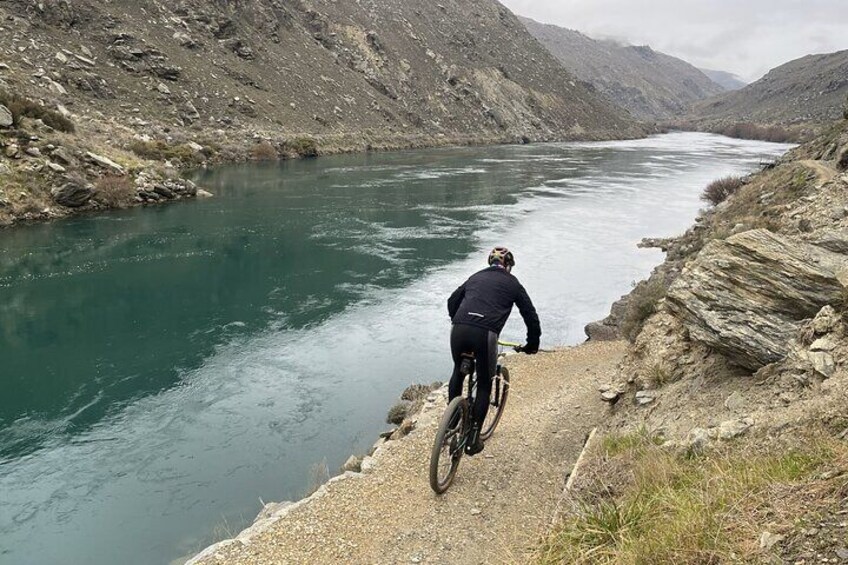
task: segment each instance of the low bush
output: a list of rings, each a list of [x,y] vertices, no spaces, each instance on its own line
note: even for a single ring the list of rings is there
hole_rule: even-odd
[[[646,320],[655,312],[658,302],[666,295],[667,287],[662,276],[653,276],[647,280],[639,282],[630,293],[620,327],[622,335],[631,342],[635,341],[642,329]]]
[[[270,161],[280,159],[277,150],[267,140],[253,145],[250,150],[250,155],[253,160],[260,161]]]
[[[318,147],[316,142],[314,139],[305,137],[301,137],[288,140],[284,143],[284,149],[288,152],[295,154],[301,157],[309,158],[318,156]]]
[[[20,126],[22,118],[40,119],[46,125],[56,130],[68,133],[72,133],[76,130],[73,122],[58,112],[50,109],[35,101],[19,95],[3,91],[0,91],[0,104],[5,106],[10,110],[15,127]]]
[[[110,175],[101,178],[95,182],[95,199],[107,206],[113,208],[123,208],[129,206],[133,201],[136,195],[136,191],[132,180],[127,176],[122,176]]]
[[[736,123],[719,130],[718,133],[732,138],[784,143],[800,141],[800,133],[780,126],[766,126],[750,123]]]
[[[723,202],[740,188],[744,183],[742,177],[728,176],[714,181],[707,186],[701,196],[701,199],[716,206]]]

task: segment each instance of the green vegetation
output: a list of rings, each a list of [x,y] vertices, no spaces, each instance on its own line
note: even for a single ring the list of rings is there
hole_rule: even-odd
[[[309,158],[318,156],[318,147],[316,142],[314,139],[306,137],[300,137],[285,141],[282,148],[287,152],[293,153],[300,157]]]
[[[743,177],[735,176],[728,176],[711,182],[706,188],[701,196],[701,199],[715,206],[719,205],[736,192],[744,183]]]
[[[630,294],[620,327],[623,336],[633,343],[641,330],[645,322],[655,311],[658,303],[666,294],[667,286],[663,276],[653,276],[647,280],[639,282]]]
[[[46,125],[56,130],[68,133],[73,133],[75,129],[74,123],[58,112],[50,109],[37,102],[22,96],[3,91],[0,91],[0,103],[9,109],[15,126],[20,127],[22,118],[39,119]]]
[[[597,478],[587,492],[582,492],[572,511],[560,521],[543,541],[537,556],[537,563],[613,564],[762,562],[766,556],[756,541],[763,530],[788,531],[797,519],[802,497],[807,508],[826,502],[829,496],[845,487],[838,480],[816,478],[816,471],[826,464],[844,465],[848,459],[848,446],[827,437],[810,438],[795,448],[762,450],[753,445],[732,444],[700,456],[689,453],[672,453],[657,446],[653,437],[643,433],[605,438],[600,456],[594,463],[603,466],[601,476],[618,478],[623,484],[604,484]]]

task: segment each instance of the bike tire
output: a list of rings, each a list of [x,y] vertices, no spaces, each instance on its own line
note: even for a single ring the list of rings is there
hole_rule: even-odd
[[[468,422],[468,401],[463,397],[458,397],[450,402],[444,413],[436,434],[431,454],[429,473],[430,486],[436,494],[443,494],[450,486],[455,476],[458,466],[463,454]],[[456,439],[453,452],[451,452],[451,439]],[[444,458],[450,459],[446,462]]]
[[[489,439],[493,434],[503,414],[506,404],[509,392],[509,370],[505,367],[501,367],[501,376],[496,376],[493,383],[489,410],[481,430],[480,438],[485,441]],[[500,384],[496,380],[500,378]]]

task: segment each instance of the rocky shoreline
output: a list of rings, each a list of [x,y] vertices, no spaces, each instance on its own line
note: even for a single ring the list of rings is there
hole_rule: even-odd
[[[414,432],[420,426],[424,427],[433,420],[441,417],[443,407],[447,400],[448,385],[437,382],[430,385],[412,384],[403,391],[400,401],[391,408],[387,416],[387,423],[394,424],[392,429],[381,434],[365,455],[352,454],[346,461],[337,475],[331,477],[311,494],[297,501],[270,502],[265,504],[250,526],[246,528],[233,538],[218,542],[204,549],[186,561],[184,565],[198,565],[227,547],[236,544],[248,545],[255,537],[267,531],[277,523],[299,508],[313,503],[326,495],[329,487],[341,481],[353,480],[374,472],[388,449],[393,449],[401,444],[399,442]]]

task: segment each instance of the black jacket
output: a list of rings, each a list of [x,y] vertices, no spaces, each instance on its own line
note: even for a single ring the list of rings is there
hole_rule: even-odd
[[[453,323],[471,325],[485,328],[500,334],[512,310],[513,305],[517,305],[527,327],[527,343],[538,345],[541,331],[538,315],[528,295],[518,279],[501,267],[492,266],[473,275],[451,295],[448,301],[448,311]]]

